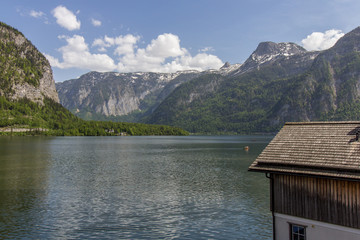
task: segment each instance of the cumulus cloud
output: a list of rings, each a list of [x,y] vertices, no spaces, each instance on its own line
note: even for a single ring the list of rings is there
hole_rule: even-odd
[[[160,35],[156,39],[152,40],[150,44],[146,47],[146,54],[150,56],[157,57],[161,58],[174,57],[180,56],[186,54],[186,49],[181,48],[180,45],[180,39],[175,35],[167,33]]]
[[[218,69],[224,64],[217,56],[201,52],[193,57],[186,49],[181,47],[179,37],[173,34],[166,33],[160,35],[143,48],[139,48],[137,45],[141,37],[130,34],[124,36],[112,37],[105,36],[94,40],[91,46],[101,52],[111,52],[113,58],[106,54],[95,54],[91,53],[89,48],[82,36],[76,35],[69,37],[59,36],[66,40],[67,44],[59,49],[62,55],[63,61],[61,62],[52,56],[46,55],[53,67],[66,68],[74,67],[79,68],[98,71],[112,71],[116,70],[122,72],[173,72],[183,70],[188,70],[192,69],[201,71],[209,69]],[[113,60],[116,59],[117,63]]]
[[[223,65],[222,61],[216,56],[203,53],[198,54],[193,57],[186,49],[181,47],[179,37],[173,34],[166,33],[161,35],[160,35],[144,48],[139,48],[128,54],[126,54],[120,58],[118,65],[118,70],[124,72],[142,71],[165,72],[172,72],[192,69],[201,71],[209,69],[218,69]]]
[[[92,45],[94,47],[98,46],[98,51],[99,51],[103,52],[108,50],[105,49],[113,46],[116,46],[116,49],[115,49],[113,54],[121,56],[120,55],[133,53],[136,46],[135,44],[139,41],[140,37],[139,36],[135,36],[131,34],[128,34],[124,36],[121,35],[117,37],[114,38],[106,36],[102,38],[95,39]]]
[[[90,53],[88,46],[85,41],[84,37],[77,35],[72,36],[74,37],[65,37],[67,44],[59,49],[59,51],[62,55],[63,61],[61,62],[56,58],[55,58],[50,55],[45,55],[50,62],[53,67],[57,67],[61,69],[72,68],[77,68],[98,71],[102,72],[115,70],[116,66],[112,58],[105,54],[94,54]]]
[[[91,20],[93,26],[98,27],[102,25],[102,22],[100,20],[92,19]]]
[[[30,12],[30,16],[36,18],[40,18],[44,16],[46,14],[41,11],[39,11],[31,10]]]
[[[341,30],[331,29],[333,30],[329,30],[324,33],[320,32],[314,32],[301,41],[302,45],[303,44],[304,48],[310,51],[317,50],[315,51],[323,50],[327,49],[331,47],[337,42],[339,38],[340,38],[345,35],[344,34]]]
[[[76,15],[65,7],[61,5],[58,5],[52,12],[53,16],[56,18],[56,22],[62,27],[66,28],[67,30],[71,31],[79,29],[81,24],[79,20],[77,20]]]

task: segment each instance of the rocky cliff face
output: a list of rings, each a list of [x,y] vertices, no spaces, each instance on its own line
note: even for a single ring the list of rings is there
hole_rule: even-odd
[[[257,49],[253,52],[248,60],[245,64],[254,63],[252,64],[259,65],[272,60],[275,60],[280,57],[288,57],[299,54],[306,53],[305,49],[293,43],[281,43],[267,42],[263,42],[258,45]]]
[[[148,111],[162,100],[175,88],[182,83],[190,80],[200,74],[198,71],[185,71],[187,72],[165,73],[114,73],[116,72],[107,73],[91,72],[87,74],[83,75],[79,78],[58,83],[56,85],[60,98],[62,104],[75,113],[82,113],[87,112],[92,113],[96,113],[107,116],[119,116],[126,115],[135,111]]]
[[[225,76],[231,74],[239,68],[241,64],[230,65],[228,62],[223,67],[218,70],[210,70],[202,72],[194,71],[181,71],[174,73],[144,73],[140,72],[136,73],[120,73],[110,72],[106,73],[92,72],[86,74],[77,79],[56,83],[56,87],[59,94],[61,104],[74,113],[85,118],[94,119],[93,114],[108,116],[121,116],[128,115],[133,113],[138,114],[136,121],[152,113],[156,108],[174,89],[182,84],[202,75],[215,73]]]
[[[275,108],[270,118],[272,124],[281,123],[287,121],[335,120],[358,120],[360,116],[359,108],[360,96],[360,28],[356,28],[343,37],[330,49],[320,52],[313,62],[307,73],[289,80],[295,83],[282,97]]]
[[[215,76],[209,76],[195,79],[178,87],[147,119],[148,123],[166,124],[182,127],[192,132],[263,132],[276,131],[287,121],[345,120],[360,120],[360,27],[343,36],[331,49],[320,52],[308,52],[295,44],[289,43],[260,43],[258,47],[245,63],[222,79]],[[216,86],[210,94],[207,90],[210,83]]]
[[[300,71],[301,71],[302,66],[307,67],[308,63],[313,61],[318,54],[318,52],[308,52],[300,46],[294,43],[283,43],[265,42],[261,42],[257,48],[244,63],[241,67],[234,72],[233,75],[239,75],[254,70],[258,70],[262,67],[267,66],[274,63],[283,64],[287,64],[295,62],[299,65]]]
[[[55,102],[59,102],[59,100],[54,81],[50,64],[44,56],[32,45],[30,41],[25,38],[22,33],[11,27],[5,24],[0,22],[0,95],[5,96],[10,99],[14,99],[27,98],[35,102],[43,104],[44,96],[54,100]]]
[[[176,73],[171,75],[151,73],[130,73],[126,74],[112,73],[92,73],[77,79],[58,84],[61,101],[69,108],[73,110],[80,110],[95,111],[101,114],[114,115],[129,114],[140,110],[147,113],[136,119],[151,123],[178,126],[193,132],[235,132],[244,133],[277,131],[286,121],[343,120],[360,120],[360,27],[343,36],[331,49],[319,52],[309,52],[294,43],[278,43],[268,42],[260,43],[258,47],[242,65],[231,65],[227,63],[220,69],[201,72]]]
[[[39,102],[39,103],[43,104],[44,97],[48,97],[58,103],[60,102],[53,77],[51,68],[49,63],[49,65],[43,66],[42,71],[43,69],[43,76],[39,80],[39,84],[37,87],[27,83],[15,84],[11,87],[14,93],[9,97],[13,99],[27,98],[35,102]]]

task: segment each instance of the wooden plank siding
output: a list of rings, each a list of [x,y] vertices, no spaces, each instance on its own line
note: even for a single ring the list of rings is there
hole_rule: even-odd
[[[332,179],[301,176],[291,175],[273,174],[274,188],[274,212],[300,217],[340,225],[355,228],[360,228],[360,182]]]

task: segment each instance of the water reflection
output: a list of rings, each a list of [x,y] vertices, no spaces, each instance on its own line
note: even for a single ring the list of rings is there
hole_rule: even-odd
[[[263,137],[113,137],[70,137],[66,138],[41,138],[34,140],[7,141],[8,146],[0,152],[1,160],[0,195],[0,221],[8,223],[0,227],[0,237],[29,238],[53,238],[120,239],[250,239],[271,239],[270,216],[268,202],[268,184],[263,175],[247,172],[248,166],[271,139]],[[247,153],[243,149],[246,144],[251,147]],[[22,152],[16,151],[21,144]]]
[[[7,137],[2,137],[0,140],[0,220],[0,236],[11,238],[18,238],[24,234],[32,236],[32,232],[43,219],[43,214],[46,209],[44,205],[44,201],[46,197],[46,192],[48,188],[48,178],[47,174],[49,166],[50,153],[48,149],[48,138],[29,138]]]

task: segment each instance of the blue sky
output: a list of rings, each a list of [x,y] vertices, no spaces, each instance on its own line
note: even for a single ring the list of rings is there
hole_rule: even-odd
[[[65,1],[49,0],[14,0],[3,1],[0,10],[0,20],[20,30],[50,61],[53,69],[55,81],[62,81],[78,77],[88,71],[118,71],[122,72],[145,71],[171,72],[179,70],[195,69],[200,70],[219,67],[227,61],[232,64],[244,62],[262,41],[285,42],[294,42],[310,50],[321,50],[332,46],[339,37],[360,25],[360,1],[356,0],[276,0],[244,0],[140,0],[116,1],[104,0],[100,1],[80,0]]]

